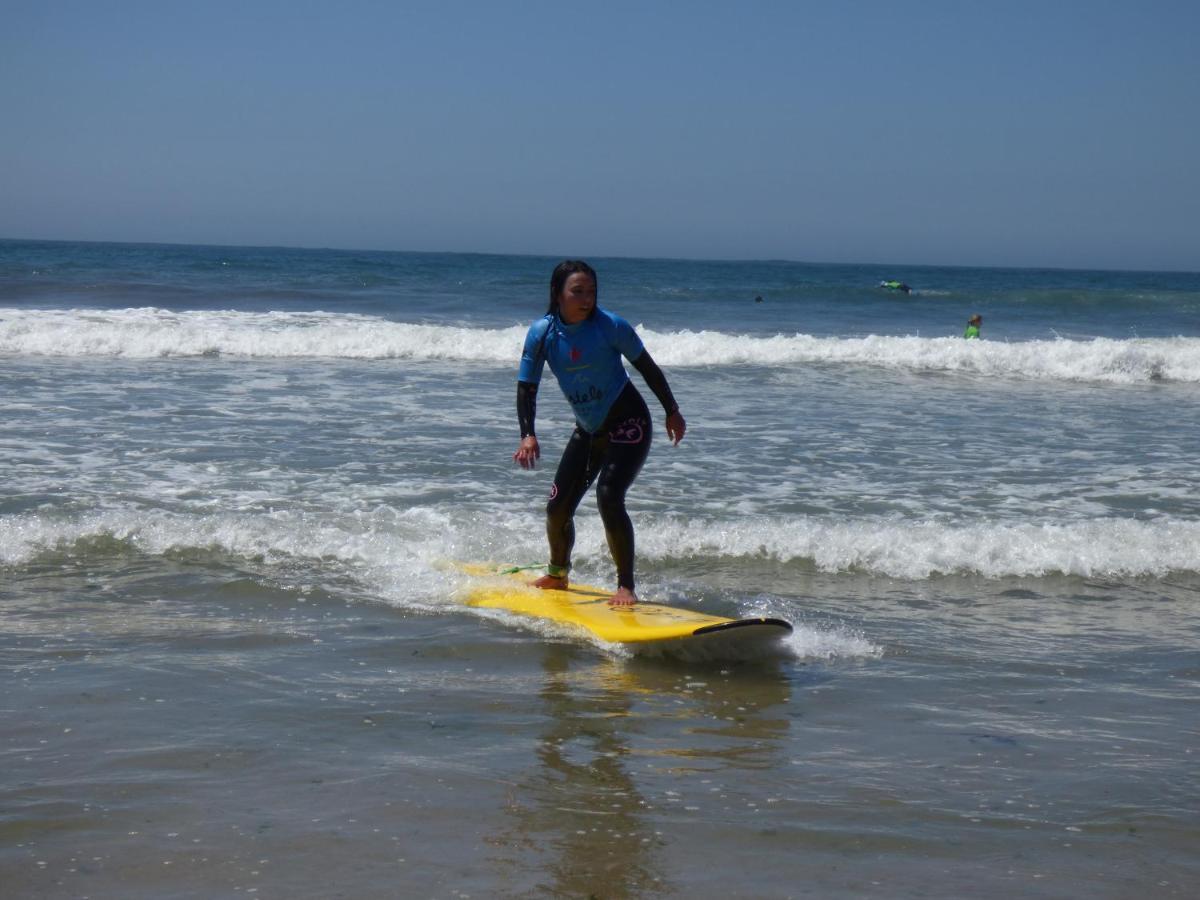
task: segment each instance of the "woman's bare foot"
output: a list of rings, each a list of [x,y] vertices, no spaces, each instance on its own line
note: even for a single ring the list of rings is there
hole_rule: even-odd
[[[555,576],[547,574],[542,576],[533,582],[532,586],[542,589],[551,590],[568,590],[568,579],[565,577]]]
[[[635,605],[639,600],[633,590],[621,586],[608,601],[611,606],[618,607],[626,607]]]

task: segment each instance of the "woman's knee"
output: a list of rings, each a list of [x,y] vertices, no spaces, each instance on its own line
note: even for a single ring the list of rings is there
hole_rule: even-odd
[[[602,484],[597,487],[596,495],[598,508],[603,518],[618,517],[625,515],[625,507],[626,493],[625,489]]]

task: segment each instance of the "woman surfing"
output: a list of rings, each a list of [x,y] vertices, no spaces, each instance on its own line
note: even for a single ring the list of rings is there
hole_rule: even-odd
[[[638,370],[665,410],[667,436],[678,446],[687,427],[663,373],[645,349],[639,336],[626,320],[597,306],[598,285],[595,271],[585,261],[567,260],[558,265],[551,276],[549,308],[544,316],[532,324],[525,339],[518,376],[517,411],[522,441],[512,458],[525,469],[533,469],[541,453],[535,431],[536,395],[545,364],[549,365],[574,413],[577,424],[561,456],[546,509],[550,560],[546,574],[533,583],[543,589],[567,589],[574,538],[574,513],[593,482],[597,484],[597,501],[609,548],[617,569],[617,589],[608,602],[621,607],[637,603],[634,578],[634,529],[625,507],[626,492],[638,474],[649,451],[653,431],[649,410],[621,364],[624,357]]]

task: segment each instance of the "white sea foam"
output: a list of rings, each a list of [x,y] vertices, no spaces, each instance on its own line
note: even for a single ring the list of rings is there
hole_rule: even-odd
[[[748,518],[723,522],[650,517],[639,528],[639,555],[644,559],[756,559],[807,564],[822,572],[863,572],[915,581],[955,573],[995,578],[1064,575],[1091,577],[1160,577],[1173,572],[1200,572],[1200,521],[1106,519],[1055,524],[939,524],[891,520],[829,521],[818,517]],[[159,511],[113,510],[64,520],[22,515],[0,517],[0,565],[20,566],[49,551],[73,552],[91,542],[110,540],[135,551],[155,555],[186,551],[217,552],[273,564],[306,563],[361,580],[388,596],[414,600],[441,587],[432,576],[447,559],[539,560],[544,550],[534,517],[490,517],[486,524],[467,512],[459,515],[423,508],[372,518],[315,516],[301,512],[191,515]],[[576,560],[585,571],[608,562],[599,525],[590,520],[580,525]]]
[[[782,562],[807,562],[824,572],[860,571],[907,579],[922,579],[945,574],[975,574],[988,577],[1064,575],[1087,576],[1162,576],[1173,571],[1200,571],[1200,522],[1169,520],[1146,522],[1122,519],[1107,519],[1058,524],[991,524],[950,525],[892,520],[839,522],[810,517],[783,518],[748,518],[733,523],[661,520],[639,530],[639,554],[658,558],[755,557]]]
[[[525,335],[525,325],[494,329],[403,323],[360,314],[211,311],[181,312],[145,308],[106,311],[0,309],[0,355],[25,356],[152,358],[171,357],[298,358],[458,360],[510,366]],[[726,365],[781,366],[823,364],[879,367],[916,372],[953,372],[1038,379],[1122,383],[1158,381],[1200,382],[1200,338],[1107,339],[1012,342],[889,336],[834,338],[798,334],[761,337],[706,331],[665,332],[642,328],[641,334],[659,362],[674,367]]]
[[[299,514],[255,514],[185,515],[159,511],[110,510],[70,519],[55,519],[33,515],[0,517],[0,562],[9,565],[21,564],[48,550],[72,550],[85,542],[106,539],[150,555],[196,550],[211,550],[249,558],[277,559],[285,557],[329,558],[347,562],[363,562],[383,557],[398,548],[382,532],[363,532],[307,521]]]
[[[25,355],[140,358],[222,356],[241,358],[462,359],[510,362],[526,331],[519,327],[492,331],[468,328],[401,323],[356,314],[213,311],[177,312],[153,308],[115,310],[0,310],[0,354]]]
[[[827,364],[869,366],[920,372],[951,372],[1051,380],[1135,383],[1162,380],[1192,382],[1200,381],[1200,339],[1187,338],[1114,340],[1110,339],[1035,341],[1016,343],[939,338],[872,336],[857,338],[826,338],[800,334],[762,338],[717,333],[688,331],[671,334],[643,333],[646,341],[665,348],[654,355],[664,363],[676,366],[700,363],[766,365]]]
[[[844,630],[826,630],[804,626],[797,626],[791,635],[782,642],[795,657],[803,659],[871,658],[883,656],[883,648],[869,640],[861,634],[852,633]]]

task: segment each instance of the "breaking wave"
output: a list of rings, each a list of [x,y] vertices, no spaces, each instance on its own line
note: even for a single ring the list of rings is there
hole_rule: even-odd
[[[0,354],[11,356],[100,357],[135,359],[208,357],[264,359],[450,360],[512,366],[527,330],[525,325],[496,328],[404,323],[366,315],[313,312],[184,312],[142,308],[109,311],[0,309]],[[1134,384],[1154,381],[1200,383],[1200,338],[1068,339],[1009,342],[907,336],[823,337],[801,334],[760,337],[712,331],[660,331],[639,329],[658,362],[672,367],[737,366],[781,367],[811,365],[861,366],[918,372],[940,372],[1035,379]]]
[[[1109,519],[1052,524],[1016,523],[939,524],[867,519],[835,522],[813,517],[752,517],[728,522],[653,516],[639,520],[639,555],[648,560],[767,560],[782,564],[801,564],[823,572],[860,572],[917,581],[944,575],[975,575],[990,578],[1064,575],[1086,577],[1160,577],[1179,572],[1200,572],[1200,522],[1171,519],[1148,521]],[[191,552],[220,553],[275,565],[311,562],[327,573],[335,568],[358,580],[409,592],[413,583],[428,584],[439,563],[450,559],[541,560],[545,550],[536,521],[524,515],[492,516],[483,524],[475,514],[420,508],[366,518],[255,513],[194,515],[138,510],[112,510],[62,520],[26,514],[0,517],[0,566],[20,566],[49,553],[136,552],[154,555]],[[578,560],[583,566],[608,565],[600,524],[589,521],[580,526]]]

